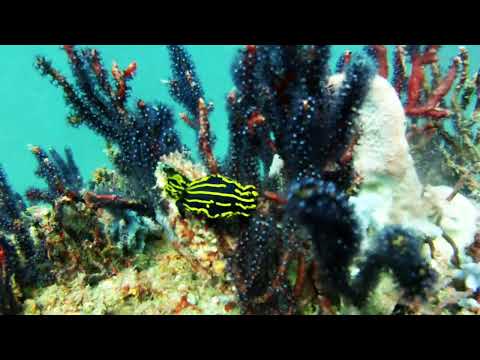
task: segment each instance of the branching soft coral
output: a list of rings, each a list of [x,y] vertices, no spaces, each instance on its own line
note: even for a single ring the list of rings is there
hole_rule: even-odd
[[[231,158],[225,165],[225,170],[240,168],[237,161],[248,164],[253,183],[258,182],[255,177],[258,173],[258,160],[248,159],[257,152],[266,169],[270,166],[274,153],[278,154],[285,162],[285,171],[288,181],[304,176],[321,176],[329,165],[337,163],[351,142],[351,122],[356,109],[361,105],[373,73],[372,68],[362,57],[354,56],[346,69],[346,79],[338,93],[332,93],[328,86],[329,69],[327,65],[330,51],[328,46],[260,46],[253,48],[247,48],[240,54],[233,71],[237,91],[230,96],[232,145],[248,142],[243,152],[237,155],[238,149],[231,149],[230,154]]]
[[[33,202],[38,202],[40,201],[52,203],[58,198],[69,193],[78,193],[82,190],[83,182],[80,172],[73,158],[72,152],[70,148],[65,148],[66,161],[52,148],[47,155],[40,147],[35,146],[30,149],[38,161],[38,168],[36,172],[37,176],[45,180],[48,186],[47,190],[32,188],[28,190],[26,195],[29,200]]]
[[[72,111],[69,121],[72,125],[77,126],[84,124],[103,137],[109,143],[115,146],[111,153],[114,164],[120,173],[128,179],[136,197],[145,201],[153,206],[157,195],[151,190],[155,184],[154,172],[159,158],[163,155],[181,149],[181,144],[173,126],[173,114],[164,104],[152,105],[139,100],[133,110],[126,102],[130,94],[129,81],[134,75],[137,63],[133,63],[122,72],[116,63],[112,69],[113,82],[110,80],[104,67],[99,52],[93,49],[86,49],[78,50],[74,45],[65,45],[64,49],[67,53],[75,80],[75,87],[43,57],[37,57],[36,64],[42,75],[50,77],[64,92],[66,100]]]
[[[236,88],[229,96],[230,128],[231,141],[229,155],[222,167],[227,174],[246,183],[254,184],[263,191],[265,204],[259,207],[259,212],[264,211],[276,220],[267,222],[261,214],[250,222],[251,229],[242,232],[232,264],[233,273],[244,307],[250,311],[263,313],[268,312],[292,313],[298,311],[295,293],[301,293],[301,285],[305,277],[305,266],[299,261],[296,290],[287,280],[287,273],[294,259],[303,259],[306,252],[300,238],[297,225],[284,216],[284,206],[289,203],[275,192],[282,191],[286,193],[285,186],[304,177],[333,178],[340,187],[348,187],[352,179],[351,166],[341,161],[353,140],[352,133],[354,116],[362,104],[374,74],[373,68],[365,58],[349,54],[348,62],[344,64],[345,80],[336,92],[329,87],[330,70],[328,66],[330,46],[257,46],[249,45],[237,56],[232,70]],[[280,156],[284,164],[282,185],[269,178],[268,171],[260,172],[260,166],[267,170],[272,163],[274,155]],[[355,253],[354,247],[350,250]]]
[[[435,120],[439,120],[450,116],[451,112],[439,106],[452,88],[458,74],[460,62],[460,58],[454,58],[447,74],[442,79],[438,66],[440,45],[429,45],[425,46],[415,45],[408,46],[396,46],[395,50],[394,71],[393,83],[401,97],[405,90],[407,99],[405,106],[406,115],[412,118],[417,118],[421,117]],[[366,47],[367,53],[375,59],[378,65],[378,71],[379,75],[388,79],[389,75],[389,66],[387,48],[383,45],[371,45]],[[425,69],[428,65],[433,67],[435,86],[427,91]],[[407,76],[407,57],[410,64],[410,74]]]
[[[19,299],[15,296],[14,281],[15,276],[20,268],[19,259],[14,247],[3,234],[0,234],[0,314],[14,314],[18,312],[20,308]]]
[[[19,309],[15,304],[17,296],[13,294],[12,281],[22,289],[30,287],[36,283],[46,283],[51,280],[46,253],[45,244],[42,242],[35,243],[30,234],[27,222],[23,215],[25,209],[25,205],[21,196],[12,189],[7,179],[6,174],[0,165],[0,277],[1,307],[0,312],[17,312]]]
[[[28,234],[28,231],[22,220],[22,213],[25,209],[25,204],[20,194],[14,192],[9,183],[5,172],[1,166],[0,168],[0,230],[5,233],[15,235],[19,248],[26,258],[32,258],[35,254],[34,246]]]
[[[317,261],[320,267],[320,277],[322,285],[330,296],[342,295],[356,305],[363,305],[371,291],[377,283],[381,272],[390,269],[399,285],[405,293],[405,297],[410,300],[417,296],[425,299],[436,280],[436,274],[421,254],[422,241],[410,231],[398,226],[388,227],[373,240],[374,248],[365,255],[365,259],[361,264],[359,273],[351,280],[350,267],[353,263],[354,257],[359,255],[362,233],[352,205],[349,204],[347,196],[337,190],[334,184],[312,179],[303,179],[291,188],[288,207],[288,214],[308,228],[313,241]]]
[[[169,82],[170,93],[173,99],[179,103],[187,109],[188,114],[183,113],[180,115],[186,124],[196,131],[198,140],[199,152],[206,166],[212,174],[218,173],[218,164],[213,152],[213,148],[215,143],[215,139],[210,130],[209,114],[213,108],[211,104],[206,105],[203,89],[196,73],[195,67],[190,56],[184,47],[179,45],[168,46],[173,76]]]
[[[208,104],[191,57],[183,46],[173,45],[168,47],[172,66],[172,78],[168,81],[171,96],[185,108],[186,112],[180,116],[197,134],[199,152],[210,174],[220,173],[241,183],[256,186],[261,194],[255,215],[245,221],[211,222],[205,223],[218,234],[220,244],[224,234],[233,235],[238,239],[235,246],[225,253],[242,308],[247,313],[290,314],[300,312],[303,290],[314,268],[327,295],[344,297],[360,305],[376,282],[376,267],[392,269],[401,287],[412,286],[412,292],[419,294],[433,282],[433,276],[412,244],[414,236],[396,228],[379,236],[378,246],[360,276],[352,280],[348,269],[358,254],[361,238],[358,225],[345,192],[353,183],[352,149],[356,139],[353,135],[354,120],[366,97],[374,74],[374,67],[366,57],[348,52],[339,60],[338,70],[345,75],[339,88],[330,87],[330,45],[247,46],[240,50],[231,70],[236,88],[228,96],[230,143],[228,155],[222,162],[217,161],[213,151],[215,139],[210,129],[209,116],[213,106]],[[136,69],[135,62],[122,72],[116,64],[112,69],[113,83],[109,80],[96,50],[78,50],[72,45],[64,47],[77,83],[73,86],[43,58],[36,59],[39,69],[61,87],[74,114],[69,121],[74,125],[85,124],[106,139],[111,146],[111,155],[118,172],[127,179],[135,194],[134,198],[157,211],[160,207],[160,192],[154,190],[155,183],[154,170],[162,156],[181,150],[181,143],[173,128],[173,114],[163,104],[156,107],[138,101],[135,111],[130,109],[127,102],[130,91],[128,84]],[[436,101],[444,95],[446,85],[440,84],[425,105],[415,93],[418,86],[411,82],[409,89],[411,110],[437,115],[439,111]],[[129,211],[132,204],[112,194],[87,193],[82,197],[87,207],[124,204]],[[387,75],[388,68],[383,47],[377,46],[371,51],[381,62],[381,74]],[[126,231],[131,224],[125,219],[117,228],[124,244],[131,242]],[[393,264],[399,259],[393,250],[398,250],[407,257],[405,263]],[[283,165],[271,175],[269,170],[275,160]],[[421,80],[423,67],[416,68],[416,81]],[[403,276],[403,270],[416,272],[413,277]],[[395,242],[401,237],[406,240],[399,245]],[[292,271],[296,273],[295,281],[291,279]],[[419,55],[425,63],[427,55]]]
[[[467,48],[460,48],[458,56],[454,57],[447,71],[443,73],[439,63],[441,45],[422,46],[418,45],[401,46],[397,45],[394,50],[394,58],[393,62],[394,74],[392,81],[398,93],[404,100],[405,111],[409,118],[409,129],[407,134],[417,166],[417,170],[425,182],[433,184],[447,183],[454,188],[451,199],[460,191],[466,191],[477,196],[479,187],[478,170],[475,165],[479,160],[478,140],[476,120],[478,113],[478,92],[479,86],[478,73],[470,74],[470,57]],[[385,45],[369,45],[366,51],[376,59],[379,69],[379,74],[387,78],[389,66],[388,56]]]

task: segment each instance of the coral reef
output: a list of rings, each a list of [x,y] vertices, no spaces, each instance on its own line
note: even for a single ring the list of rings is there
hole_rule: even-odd
[[[206,274],[197,271],[187,259],[168,243],[161,242],[144,255],[150,259],[145,265],[140,258],[130,267],[124,269],[117,274],[99,282],[96,286],[90,286],[82,273],[68,283],[54,285],[44,289],[35,297],[26,301],[24,309],[24,314],[74,314],[93,315],[116,314],[161,315],[230,315],[239,314],[240,310],[236,304],[235,292],[233,287],[220,282],[213,284],[210,278]]]
[[[30,148],[38,163],[38,168],[35,174],[46,181],[48,186],[48,190],[42,190],[34,188],[28,190],[26,196],[31,202],[44,202],[53,203],[55,199],[64,195],[70,192],[80,192],[83,187],[83,179],[77,166],[73,158],[72,152],[70,148],[65,148],[65,153],[67,161],[64,161],[60,155],[53,149],[49,150],[49,154],[45,153],[39,146],[34,146]]]
[[[14,313],[18,311],[25,292],[35,284],[46,285],[50,279],[49,267],[46,257],[45,245],[43,241],[34,241],[29,231],[28,220],[23,216],[26,206],[21,196],[13,190],[8,182],[6,174],[0,165],[0,288],[0,313],[5,314]]]
[[[105,139],[113,169],[97,169],[89,181],[84,180],[68,147],[64,158],[53,149],[47,152],[36,146],[30,148],[39,163],[36,175],[47,183],[46,189],[30,188],[26,194],[30,207],[11,188],[0,168],[0,313],[49,314],[360,314],[473,313],[478,310],[478,223],[480,207],[475,203],[477,150],[476,107],[470,121],[465,114],[478,86],[478,78],[470,79],[467,50],[463,48],[443,78],[439,63],[439,45],[394,47],[393,81],[389,84],[389,50],[383,45],[367,45],[365,54],[343,53],[332,73],[330,45],[248,45],[239,50],[231,69],[235,87],[227,97],[229,148],[226,158],[217,159],[209,117],[215,106],[208,102],[192,58],[182,45],[167,46],[173,75],[167,82],[171,97],[186,110],[177,116],[195,132],[201,163],[196,163],[174,127],[176,117],[166,104],[130,103],[130,82],[138,66],[133,61],[124,71],[114,62],[110,77],[97,50],[64,45],[75,83],[71,83],[42,56],[36,58],[36,68],[62,90],[72,112],[67,121],[73,126],[86,126]],[[425,170],[431,153],[441,164],[442,175]],[[447,125],[451,117],[459,136],[451,135]],[[426,73],[426,67],[433,69],[431,78]],[[235,199],[235,204],[222,201],[227,198]]]
[[[461,191],[476,198],[478,191],[478,170],[476,166],[479,160],[477,127],[479,85],[477,72],[472,76],[470,65],[470,56],[467,48],[461,47],[458,55],[453,59],[447,72],[444,76],[439,62],[440,45],[430,45],[428,46],[395,46],[395,60],[394,75],[392,82],[404,103],[405,113],[409,119],[408,123],[407,138],[412,147],[411,152],[415,160],[417,170],[423,182],[435,185],[447,185],[453,187],[452,198]],[[383,45],[374,45],[367,47],[369,53],[376,59],[378,64],[388,64],[388,56]],[[380,65],[379,73],[388,78],[388,71],[380,70],[385,65]],[[408,64],[411,68],[408,75]],[[431,74],[427,76],[427,68]],[[384,50],[376,52],[380,48]]]
[[[391,270],[396,280],[408,299],[412,299],[416,296],[426,298],[427,292],[431,290],[436,280],[436,274],[421,253],[421,242],[415,234],[398,226],[387,227],[373,240],[375,247],[369,250],[365,255],[365,259],[356,265],[360,268],[355,277],[351,280],[350,266],[353,262],[355,256],[359,253],[362,235],[353,207],[348,201],[347,196],[338,192],[333,183],[325,183],[312,179],[307,179],[294,185],[289,198],[289,212],[301,223],[309,227],[314,245],[317,260],[320,266],[319,279],[324,291],[331,296],[342,295],[350,300],[357,306],[363,305],[373,288],[378,282],[379,275],[387,268]]]
[[[48,190],[31,189],[27,191],[27,198],[34,204],[45,202],[51,205],[50,209],[43,210],[39,207],[29,209],[33,221],[32,229],[34,236],[42,239],[46,247],[48,257],[54,268],[56,279],[69,279],[80,271],[86,272],[86,281],[95,281],[115,273],[131,261],[130,257],[132,253],[140,253],[144,250],[147,237],[161,237],[161,228],[146,216],[148,209],[139,202],[123,198],[117,195],[99,194],[83,188],[83,180],[70,150],[66,149],[67,161],[66,163],[53,148],[47,155],[40,147],[32,147],[32,151],[38,161],[39,167],[36,174],[48,183]],[[99,190],[104,179],[97,172],[93,187]],[[114,187],[119,193],[121,189]]]
[[[124,71],[120,70],[117,64],[113,64],[112,71],[113,82],[109,79],[98,52],[92,49],[79,50],[71,45],[65,45],[64,49],[67,53],[76,82],[75,87],[43,57],[37,57],[36,66],[43,75],[50,77],[55,84],[63,89],[68,104],[72,110],[72,114],[69,118],[69,122],[76,127],[84,124],[106,139],[109,145],[110,154],[115,167],[128,181],[130,190],[134,197],[144,201],[152,208],[156,200],[156,194],[150,190],[155,184],[154,172],[159,159],[162,155],[181,149],[180,141],[173,128],[173,115],[169,108],[161,104],[154,105],[138,100],[134,109],[129,108],[127,102],[130,92],[128,81],[134,76],[136,69],[136,63],[131,63]]]

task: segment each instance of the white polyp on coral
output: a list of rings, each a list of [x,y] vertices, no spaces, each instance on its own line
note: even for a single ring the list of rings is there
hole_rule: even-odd
[[[273,158],[272,163],[270,167],[268,177],[271,178],[276,177],[274,176],[279,176],[284,166],[284,162],[282,158],[277,154],[275,154]]]

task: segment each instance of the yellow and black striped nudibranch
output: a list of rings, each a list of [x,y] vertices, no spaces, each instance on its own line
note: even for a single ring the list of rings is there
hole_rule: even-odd
[[[251,185],[243,185],[236,181],[221,175],[211,175],[201,179],[190,181],[185,177],[172,169],[167,172],[167,182],[165,189],[167,195],[176,201],[177,208],[183,217],[187,211],[197,215],[202,215],[210,219],[230,219],[236,217],[249,217],[254,213],[257,208],[257,199],[259,195],[255,186]]]

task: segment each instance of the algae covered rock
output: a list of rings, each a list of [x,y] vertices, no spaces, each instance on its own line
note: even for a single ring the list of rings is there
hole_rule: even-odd
[[[149,252],[153,265],[143,270],[138,270],[133,267],[127,268],[117,274],[94,285],[87,284],[84,275],[80,274],[73,280],[62,285],[56,284],[40,290],[34,297],[27,300],[24,307],[24,314],[87,314],[91,315],[114,314],[170,315],[179,314],[196,314],[200,315],[217,314],[238,314],[239,310],[236,304],[235,289],[227,284],[210,279],[194,271],[189,261],[170,246],[157,246]]]

